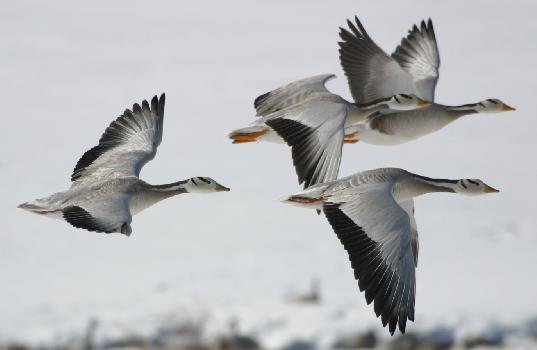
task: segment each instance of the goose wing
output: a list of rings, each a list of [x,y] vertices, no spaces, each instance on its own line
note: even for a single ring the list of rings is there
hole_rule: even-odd
[[[412,225],[409,215],[394,199],[392,193],[393,186],[390,182],[354,186],[337,192],[326,199],[323,210],[330,224],[348,253],[360,290],[364,291],[367,303],[374,301],[375,315],[380,316],[384,326],[389,325],[389,330],[392,335],[398,325],[401,332],[405,332],[407,319],[414,320],[415,282],[415,267],[412,243]]]
[[[426,25],[422,20],[420,29],[415,25],[390,58],[370,37],[359,20],[355,17],[356,25],[348,20],[349,30],[341,28],[339,35],[342,40],[339,44],[340,61],[347,78],[354,101],[364,103],[400,93],[412,93],[427,101],[434,101],[434,93],[437,80],[440,61],[434,30],[430,19]]]
[[[402,39],[401,43],[391,55],[400,65],[404,69],[410,74],[416,87],[417,95],[428,101],[434,101],[435,89],[439,77],[440,57],[433,26],[431,18],[428,22],[422,21],[419,29],[415,24],[406,37]]]
[[[74,227],[85,229],[89,231],[109,233],[116,232],[122,233],[129,236],[132,232],[130,225],[132,218],[128,205],[130,196],[126,194],[109,194],[104,198],[100,198],[100,200],[93,200],[87,201],[71,206],[66,207],[62,210],[63,218]]]
[[[261,95],[255,99],[254,104],[257,116],[265,116],[269,114],[296,104],[302,101],[313,93],[318,92],[328,92],[325,86],[325,83],[336,76],[333,74],[324,74],[303,79],[293,82],[274,90]]]
[[[413,252],[415,266],[417,267],[419,250],[419,239],[416,220],[414,215],[415,211],[414,202],[412,198],[405,201],[399,202],[398,203],[405,211],[409,217],[411,226],[411,238],[412,254]]]
[[[71,178],[74,186],[101,178],[123,176],[138,176],[142,167],[155,157],[157,149],[161,142],[162,137],[165,96],[163,93],[158,99],[155,95],[150,104],[144,99],[142,106],[134,104],[132,110],[126,109],[123,114],[110,124],[101,137],[98,145],[85,152],[74,168]]]
[[[267,117],[266,124],[278,133],[292,149],[292,158],[300,184],[304,183],[304,188],[317,184],[333,180],[337,178],[340,164],[344,134],[344,124],[347,116],[348,108],[346,104],[334,101],[316,100],[277,112]]]

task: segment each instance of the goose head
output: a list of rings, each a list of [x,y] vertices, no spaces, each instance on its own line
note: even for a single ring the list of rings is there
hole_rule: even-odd
[[[418,108],[429,106],[431,103],[420,98],[413,94],[396,94],[391,97],[386,103],[390,109],[399,110],[412,110]]]
[[[207,177],[193,177],[188,180],[188,185],[186,188],[188,192],[206,193],[217,192],[230,191],[230,189],[220,184],[211,178]]]
[[[496,193],[500,191],[486,184],[482,180],[476,179],[461,179],[455,184],[453,189],[456,193],[468,195],[472,196],[475,195],[480,195],[490,193]]]
[[[476,106],[476,108],[477,112],[482,113],[493,113],[511,111],[515,111],[516,109],[502,102],[501,100],[497,99],[489,99],[479,102]]]

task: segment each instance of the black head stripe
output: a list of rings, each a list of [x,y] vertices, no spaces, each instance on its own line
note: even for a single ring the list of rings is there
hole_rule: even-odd
[[[461,180],[460,182],[462,186],[466,189],[468,188],[466,184],[465,185],[464,180]]]
[[[204,182],[208,184],[210,184],[210,182],[207,178],[201,177],[199,177],[197,178]]]
[[[468,182],[473,184],[477,186],[479,185],[479,183],[470,179],[467,179]]]
[[[196,180],[195,182],[194,178],[191,178],[192,183],[194,183],[194,185],[197,185]]]
[[[493,99],[488,99],[486,100],[494,104],[498,104],[498,102]]]

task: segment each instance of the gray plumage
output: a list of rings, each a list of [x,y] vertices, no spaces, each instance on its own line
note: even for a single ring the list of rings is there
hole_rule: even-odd
[[[315,209],[322,209],[329,222],[348,254],[360,290],[365,292],[365,297],[368,304],[374,301],[374,310],[384,326],[388,325],[392,336],[397,326],[404,334],[407,320],[414,320],[415,293],[416,287],[415,269],[417,265],[419,248],[417,227],[414,215],[414,205],[413,198],[430,192],[447,192],[474,195],[498,191],[476,179],[465,180],[434,179],[414,174],[401,169],[391,168],[382,168],[362,172],[329,183],[316,185],[291,196],[286,200],[290,203]]]
[[[339,44],[340,61],[348,80],[350,90],[355,101],[360,102],[365,102],[400,93],[412,93],[428,101],[434,101],[435,89],[439,75],[440,58],[432,22],[430,18],[426,24],[424,20],[419,27],[415,25],[390,57],[372,40],[359,20],[355,17],[356,25],[347,20],[349,29],[340,28],[340,36],[342,40]]]
[[[138,177],[143,166],[155,157],[157,149],[162,139],[165,96],[163,93],[160,98],[154,96],[150,104],[144,100],[141,106],[135,103],[132,110],[127,109],[123,114],[110,124],[101,137],[98,145],[85,152],[76,165],[71,176],[72,184],[70,189],[28,203],[20,204],[19,208],[51,217],[62,218],[75,227],[91,231],[108,233],[117,232],[130,235],[132,231],[131,225],[133,215],[166,198],[186,192],[212,192],[229,190],[209,178],[199,177],[164,185],[150,185]]]
[[[248,127],[233,131],[230,136],[236,143],[249,142],[264,140],[276,142],[282,139],[291,147],[294,166],[300,183],[306,188],[312,185],[329,181],[336,179],[339,169],[345,134],[345,127],[363,121],[369,114],[388,108],[397,108],[406,109],[417,108],[424,102],[412,95],[385,96],[365,104],[358,104],[349,102],[337,95],[332,93],[326,88],[325,83],[336,75],[330,74],[324,74],[303,79],[291,83],[259,96],[254,103],[258,118]]]

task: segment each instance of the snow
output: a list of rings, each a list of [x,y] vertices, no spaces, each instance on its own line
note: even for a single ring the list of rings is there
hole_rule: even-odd
[[[254,116],[253,99],[260,94],[294,80],[321,73],[336,73],[339,77],[328,84],[332,91],[351,99],[337,55],[338,26],[357,13],[378,45],[391,52],[412,24],[430,16],[434,20],[442,61],[436,100],[446,104],[461,104],[496,97],[517,108],[517,112],[466,117],[435,134],[395,148],[359,144],[345,147],[341,175],[377,167],[394,166],[432,177],[455,178],[480,178],[501,190],[500,194],[474,198],[441,194],[419,198],[415,205],[420,234],[420,256],[417,274],[416,322],[408,324],[409,331],[447,325],[465,329],[475,324],[517,324],[537,315],[537,283],[533,269],[537,264],[535,160],[537,121],[532,108],[537,87],[534,2],[451,1],[359,2],[257,1],[195,2],[96,1],[84,2],[56,1],[21,1],[5,3],[0,14],[0,95],[3,101],[3,131],[0,158],[2,229],[0,233],[0,340],[54,341],[82,331],[90,319],[100,320],[99,337],[149,332],[163,324],[191,318],[204,324],[208,335],[226,332],[234,319],[242,331],[257,334],[265,345],[276,347],[295,339],[312,339],[326,346],[335,336],[369,328],[387,334],[358,290],[344,252],[325,219],[312,212],[279,203],[279,198],[299,190],[287,147],[270,144],[231,145],[226,136],[230,130],[248,124]],[[14,209],[19,203],[67,188],[71,170],[83,152],[94,145],[107,124],[128,106],[162,92],[167,94],[165,132],[156,159],[143,168],[142,177],[152,183],[165,183],[193,176],[210,176],[233,190],[226,194],[178,196],[134,217],[132,237],[78,231],[61,221],[49,220]],[[288,294],[306,290],[314,277],[320,281],[322,297],[321,305],[298,305],[285,302]]]

